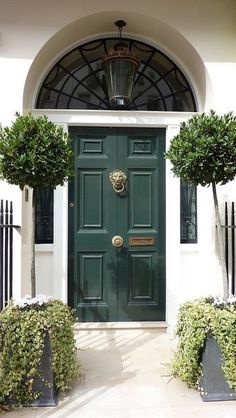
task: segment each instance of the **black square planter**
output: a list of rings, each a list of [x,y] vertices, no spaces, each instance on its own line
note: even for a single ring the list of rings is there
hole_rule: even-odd
[[[222,370],[223,360],[223,356],[216,340],[211,333],[208,333],[203,353],[202,360],[202,372],[203,374],[200,383],[200,391],[203,401],[219,401],[236,400],[236,394],[234,390],[230,388]]]
[[[52,363],[52,354],[50,340],[48,333],[46,333],[43,352],[40,363],[38,369],[39,375],[34,378],[33,386],[33,390],[41,393],[38,398],[26,404],[26,406],[48,407],[52,407],[57,405],[58,400],[57,399],[57,392],[55,391],[54,384],[53,372]]]

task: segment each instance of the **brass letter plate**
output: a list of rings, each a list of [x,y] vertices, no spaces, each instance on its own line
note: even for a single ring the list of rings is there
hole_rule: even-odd
[[[130,238],[129,239],[129,245],[132,246],[150,246],[155,245],[155,237],[132,237]]]

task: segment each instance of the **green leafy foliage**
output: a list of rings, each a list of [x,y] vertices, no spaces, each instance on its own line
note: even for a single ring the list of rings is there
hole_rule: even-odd
[[[236,310],[235,305],[229,307],[226,309],[217,309],[215,313],[211,319],[211,325],[215,336],[217,340],[222,353],[224,357],[224,361],[223,370],[228,382],[230,387],[236,389]]]
[[[236,304],[223,304],[219,306],[214,305],[212,297],[207,299],[200,299],[190,302],[184,303],[180,308],[176,333],[179,338],[177,350],[174,356],[172,364],[172,372],[182,380],[190,387],[198,388],[199,380],[201,374],[201,362],[202,354],[207,334],[209,331],[216,339],[224,358],[223,370],[230,387],[236,388]]]
[[[11,184],[19,185],[22,190],[27,185],[32,188],[49,187],[55,188],[58,185],[62,185],[71,173],[72,165],[72,154],[69,135],[64,132],[62,128],[49,121],[46,116],[36,117],[30,113],[22,116],[18,114],[15,121],[11,127],[0,128],[0,176]]]
[[[79,368],[76,352],[73,330],[74,319],[70,308],[58,300],[52,300],[42,306],[34,306],[24,309],[15,306],[11,303],[0,313],[0,403],[4,403],[9,400],[18,405],[24,404],[36,398],[40,395],[32,387],[34,379],[38,374],[38,368],[43,351],[45,336],[48,331],[52,352],[52,364],[54,375],[54,385],[56,390],[60,391],[64,391],[70,388],[72,379],[78,376]]]
[[[229,181],[233,180],[236,174],[236,118],[231,112],[222,116],[218,116],[213,110],[208,114],[199,114],[194,116],[186,122],[181,124],[180,131],[178,135],[174,137],[168,150],[166,156],[172,163],[172,170],[175,175],[193,184],[205,186],[211,183],[218,183],[225,184]]]

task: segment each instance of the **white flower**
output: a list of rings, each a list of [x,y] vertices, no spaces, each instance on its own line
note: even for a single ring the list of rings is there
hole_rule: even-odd
[[[217,295],[214,299],[214,300],[213,304],[217,306],[224,305],[224,301],[222,297],[218,296]]]
[[[236,296],[232,295],[231,294],[227,300],[227,303],[230,304],[236,304]]]
[[[15,307],[24,308],[29,306],[36,305],[42,306],[42,305],[47,303],[51,300],[54,299],[50,296],[44,295],[38,294],[40,295],[35,295],[37,296],[33,298],[32,299],[30,295],[27,295],[21,299],[13,300],[13,304]]]
[[[224,306],[236,304],[236,296],[234,295],[230,295],[228,299],[225,301],[222,297],[218,296],[214,298],[214,302],[213,303],[215,306],[222,307]]]

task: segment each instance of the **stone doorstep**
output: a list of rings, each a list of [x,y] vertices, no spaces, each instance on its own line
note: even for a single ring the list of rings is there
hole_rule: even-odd
[[[116,330],[137,329],[165,329],[165,331],[168,327],[168,323],[164,321],[144,321],[140,322],[78,322],[74,325],[74,329],[77,330],[107,330],[112,329]]]

